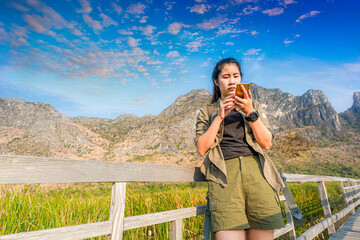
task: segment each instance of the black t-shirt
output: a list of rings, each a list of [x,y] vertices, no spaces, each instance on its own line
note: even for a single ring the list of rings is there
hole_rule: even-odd
[[[233,110],[229,115],[225,117],[224,122],[224,132],[222,141],[220,142],[220,146],[225,160],[241,156],[254,156],[258,154],[253,150],[247,143],[245,137],[245,133],[244,122],[243,118],[240,113],[235,110]]]

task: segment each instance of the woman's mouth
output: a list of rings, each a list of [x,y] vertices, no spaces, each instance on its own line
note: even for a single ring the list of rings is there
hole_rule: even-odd
[[[235,89],[235,87],[229,87],[228,90],[230,91],[234,91]]]

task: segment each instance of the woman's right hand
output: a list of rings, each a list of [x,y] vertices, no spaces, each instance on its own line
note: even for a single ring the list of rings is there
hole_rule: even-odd
[[[225,97],[224,100],[220,100],[219,113],[218,115],[222,121],[231,111],[232,111],[236,108],[235,101],[235,95],[232,95]]]

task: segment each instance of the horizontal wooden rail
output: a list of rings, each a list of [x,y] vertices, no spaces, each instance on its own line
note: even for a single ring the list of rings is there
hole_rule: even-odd
[[[205,178],[198,167],[137,163],[117,162],[94,160],[64,159],[27,156],[7,155],[0,155],[0,184],[17,184],[40,183],[66,183],[75,182],[79,183],[90,182],[184,182],[205,181]],[[330,181],[360,181],[356,179],[328,176],[283,173],[288,182],[307,182]]]
[[[157,224],[174,221],[177,219],[187,218],[205,214],[205,205],[201,205],[203,206],[192,207],[162,212],[153,213],[149,214],[126,217],[124,220],[124,230],[128,230]]]
[[[355,189],[353,190],[359,190],[360,189],[360,185],[357,185],[353,186],[345,187],[342,189],[349,190]]]
[[[40,183],[66,183],[75,182],[79,183],[90,182],[184,182],[205,181],[204,175],[200,172],[200,168],[184,166],[152,164],[102,161],[98,160],[83,160],[50,158],[21,156],[4,156],[3,154],[0,158],[0,184],[17,184]]]
[[[20,233],[8,235],[4,235],[0,236],[0,240],[25,240],[23,239],[29,240],[50,239],[54,240],[81,239],[90,238],[104,235],[108,235],[111,233],[111,229],[112,225],[110,221],[105,221],[107,222],[102,222],[86,224],[57,228]]]

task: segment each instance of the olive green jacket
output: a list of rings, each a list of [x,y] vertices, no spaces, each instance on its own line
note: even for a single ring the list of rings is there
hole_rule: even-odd
[[[201,167],[201,172],[205,175],[207,180],[212,180],[224,186],[227,186],[227,173],[224,158],[220,147],[220,143],[222,139],[224,130],[224,120],[220,126],[214,142],[206,153],[205,158]],[[256,141],[251,129],[249,122],[245,120],[245,114],[240,110],[236,108],[236,109],[243,117],[245,125],[245,137],[248,144],[257,152],[258,152],[260,161],[263,171],[265,177],[268,182],[276,191],[281,192],[285,187],[281,177],[275,166],[270,158]],[[195,144],[196,144],[200,136],[205,133],[218,113],[220,100],[220,97],[219,100],[213,104],[209,104],[202,108],[197,116]],[[268,120],[263,109],[257,101],[253,100],[253,106],[256,111],[258,111],[261,120],[270,131],[270,128]]]

